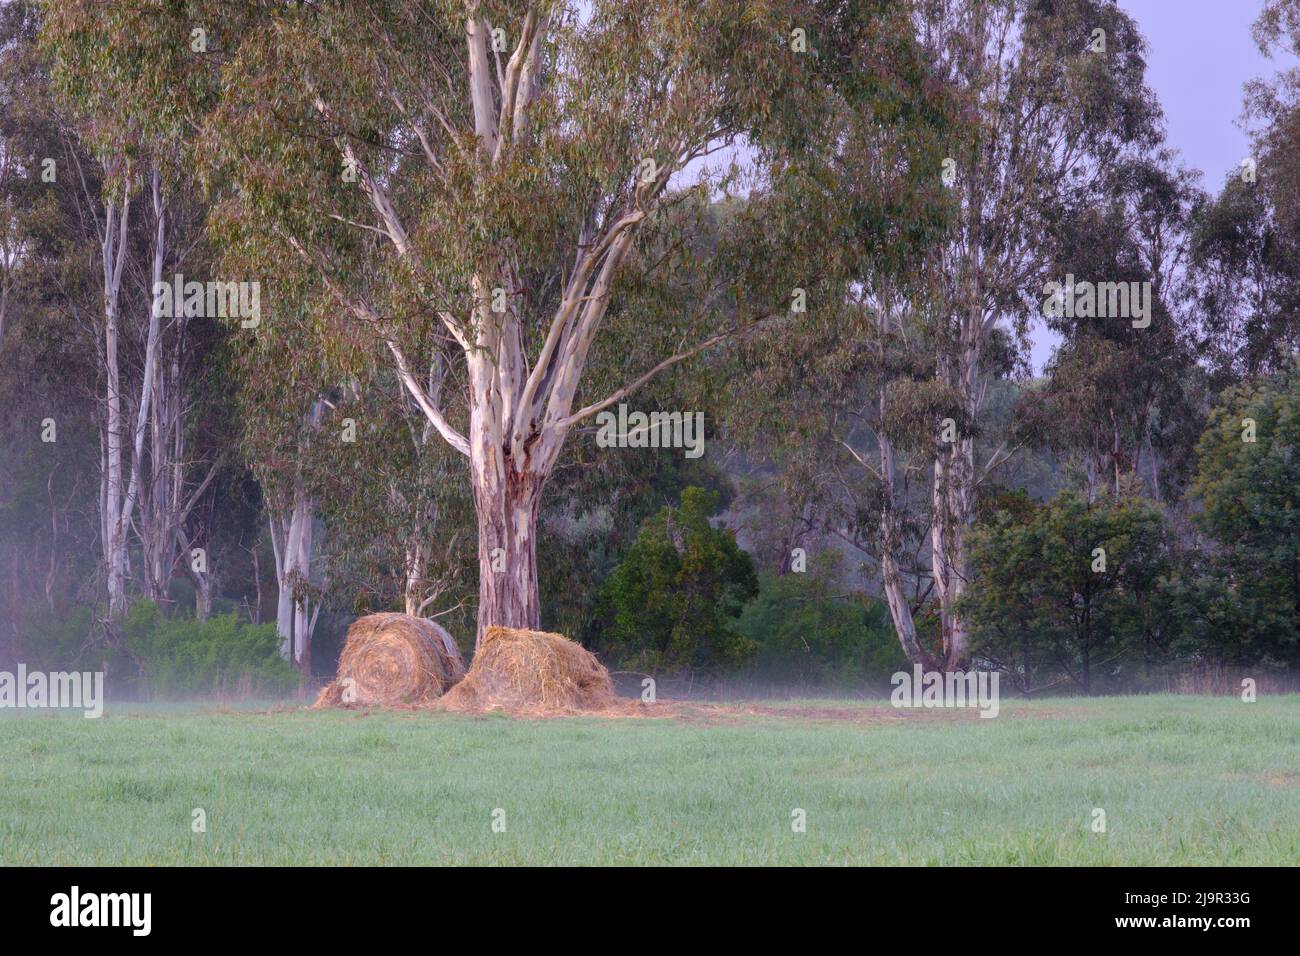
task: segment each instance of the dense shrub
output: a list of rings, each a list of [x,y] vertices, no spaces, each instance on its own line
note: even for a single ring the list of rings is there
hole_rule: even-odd
[[[891,674],[908,667],[884,605],[861,593],[838,594],[829,575],[814,573],[794,573],[762,578],[760,594],[746,606],[736,627],[757,646],[753,667],[754,675],[769,680],[841,687],[886,685]]]
[[[1211,416],[1197,447],[1197,469],[1192,487],[1203,509],[1198,521],[1217,541],[1199,581],[1207,620],[1213,625],[1205,628],[1205,651],[1232,662],[1300,665],[1300,368],[1227,391]]]
[[[1006,670],[1017,685],[1028,690],[1064,675],[1085,692],[1108,680],[1120,677],[1126,664],[1168,649],[1182,624],[1182,592],[1173,579],[1169,537],[1162,512],[1136,497],[1088,499],[1073,491],[1065,491],[1048,503],[1027,509],[997,510],[978,524],[972,536],[972,563],[975,581],[962,604],[973,626],[978,655]]]
[[[709,521],[719,505],[719,494],[690,486],[682,492],[680,508],[666,507],[645,522],[621,563],[601,588],[600,605],[609,624],[600,635],[600,647],[616,665],[648,672],[733,671],[751,661],[757,647],[734,627],[745,603],[758,592],[757,575],[749,555],[738,547],[730,530],[714,528]]]

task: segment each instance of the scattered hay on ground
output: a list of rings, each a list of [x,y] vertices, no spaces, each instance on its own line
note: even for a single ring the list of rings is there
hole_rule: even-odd
[[[336,679],[321,692],[314,707],[426,705],[438,699],[466,675],[465,665],[458,647],[449,633],[434,621],[398,613],[378,613],[360,618],[350,626],[339,662]]]
[[[724,702],[698,701],[664,701],[653,706],[664,715],[690,723],[742,725],[755,718],[771,718],[783,721],[800,722],[810,721],[872,725],[885,725],[908,721],[948,721],[978,719],[978,711],[973,708],[901,708],[865,704],[858,706],[795,704],[785,705],[742,701]]]
[[[438,709],[467,713],[499,710],[527,716],[551,716],[591,713],[613,716],[630,715],[640,704],[617,697],[610,674],[592,653],[560,634],[491,626],[485,633],[465,678],[435,704]]]
[[[859,706],[668,700],[651,703],[618,696],[609,672],[589,650],[559,634],[499,627],[488,628],[467,672],[451,635],[434,622],[399,614],[375,614],[353,623],[339,664],[338,677],[321,694],[315,706],[382,706],[390,709],[478,714],[497,711],[520,717],[554,717],[573,716],[666,718],[707,725],[742,724],[757,718],[865,724],[883,724],[920,720],[959,720],[979,717],[974,709],[941,710],[901,709],[865,703]],[[350,677],[355,681],[355,700],[342,701],[343,681]]]

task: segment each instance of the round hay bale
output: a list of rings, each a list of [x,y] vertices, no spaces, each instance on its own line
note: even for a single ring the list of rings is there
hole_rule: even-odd
[[[433,621],[398,613],[378,613],[359,618],[350,626],[339,662],[336,679],[321,692],[315,706],[381,706],[426,704],[437,699],[465,675],[465,666],[458,647],[448,632]]]
[[[618,702],[609,673],[593,654],[562,635],[551,633],[491,626],[485,633],[465,678],[448,692],[439,705],[451,710],[479,711],[496,709],[549,713],[601,710],[615,706]]]

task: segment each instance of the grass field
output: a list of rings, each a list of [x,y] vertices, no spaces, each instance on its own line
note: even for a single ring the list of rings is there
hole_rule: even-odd
[[[1250,705],[1231,698],[1154,696],[1003,703],[1001,717],[986,721],[966,712],[894,712],[869,703],[831,702],[808,702],[804,716],[706,711],[675,719],[519,719],[402,712],[315,712],[285,708],[265,712],[117,706],[100,719],[9,713],[0,720],[0,863],[11,864],[1175,864],[1294,864],[1300,861],[1300,696],[1265,697]],[[1106,811],[1107,833],[1091,832],[1093,808]],[[793,809],[806,810],[806,833],[792,832]],[[206,811],[206,833],[191,832],[195,807]],[[492,829],[495,810],[504,810],[505,833]]]

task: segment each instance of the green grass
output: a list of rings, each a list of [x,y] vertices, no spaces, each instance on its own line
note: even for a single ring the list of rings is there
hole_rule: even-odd
[[[1229,698],[1153,696],[1011,704],[994,720],[937,716],[869,723],[742,716],[721,721],[473,718],[441,714],[278,711],[268,713],[110,707],[103,719],[9,714],[0,720],[0,862],[8,864],[810,864],[1293,864],[1300,860],[1300,697],[1266,697],[1251,705]],[[1107,833],[1090,831],[1092,808],[1105,808]],[[791,832],[792,809],[807,811],[807,833]],[[190,830],[195,807],[206,810],[207,833]],[[507,832],[493,833],[492,814],[504,809]]]

